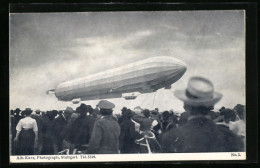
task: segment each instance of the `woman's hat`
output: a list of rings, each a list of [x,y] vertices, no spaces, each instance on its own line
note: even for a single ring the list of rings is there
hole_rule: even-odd
[[[218,93],[219,92],[214,92],[214,87],[212,83],[212,82],[205,78],[201,77],[191,77],[188,83],[186,90],[176,90],[174,93],[174,95],[185,103],[189,105],[196,106],[204,106],[208,107],[213,105],[217,103],[222,97],[222,94]]]
[[[22,113],[24,115],[30,115],[32,112],[31,108],[25,108],[24,112],[23,110]]]

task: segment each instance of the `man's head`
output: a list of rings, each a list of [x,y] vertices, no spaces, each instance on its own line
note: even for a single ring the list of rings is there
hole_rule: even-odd
[[[41,112],[40,109],[36,109],[35,112],[35,114],[40,115]]]
[[[185,103],[183,107],[184,108],[186,112],[188,112],[192,115],[207,115],[210,111],[214,109],[214,106],[208,106],[210,107],[202,106],[193,106]]]
[[[121,109],[122,115],[125,115],[127,110],[127,109],[128,108],[124,107]]]
[[[98,104],[99,109],[100,107],[100,114],[104,116],[107,116],[112,114],[113,110],[113,109],[115,106],[113,103],[106,100],[101,100]]]
[[[93,114],[94,109],[93,109],[91,105],[87,105],[87,112],[89,112],[89,114]]]
[[[64,112],[64,115],[66,119],[70,117],[73,112],[73,109],[71,107],[67,107]]]
[[[86,116],[87,110],[86,109],[86,105],[82,105],[82,103],[80,106],[76,108],[76,113],[79,113],[81,117],[82,117]]]
[[[21,111],[20,108],[16,108],[14,111],[14,115],[17,115],[18,116]]]
[[[214,91],[214,86],[212,82],[205,78],[201,77],[191,77],[185,90],[177,90],[174,92],[175,96],[184,102],[184,108],[187,112],[191,112],[191,114],[196,115],[198,114],[203,115],[207,115],[210,110],[214,109],[214,105],[222,98],[222,94],[219,93]]]
[[[133,114],[133,113],[131,109],[127,109],[125,113],[126,117],[130,119],[132,118]]]
[[[223,112],[224,116],[224,120],[227,124],[228,123],[231,121],[235,121],[236,117],[236,115],[234,111],[230,109],[226,108]]]
[[[142,112],[145,117],[148,118],[150,117],[150,111],[148,109],[144,109]]]
[[[237,104],[234,108],[234,110],[237,114],[240,119],[243,120],[244,120],[245,112],[245,106],[240,104]]]
[[[169,119],[170,115],[171,114],[167,111],[164,111],[162,114],[162,118],[165,122],[166,121]]]

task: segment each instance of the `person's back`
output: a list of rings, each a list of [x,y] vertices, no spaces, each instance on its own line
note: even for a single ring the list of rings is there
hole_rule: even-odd
[[[199,117],[197,118],[190,119],[187,123],[180,127],[172,130],[166,133],[163,137],[162,147],[164,152],[169,153],[178,152],[176,153],[203,152],[229,152],[242,151],[242,145],[240,140],[237,136],[227,129],[223,129],[212,122],[212,120],[205,117]]]
[[[103,117],[102,117],[95,122],[93,130],[91,135],[91,139],[89,145],[88,153],[105,154],[107,154],[118,153],[119,147],[119,142],[120,128],[118,123],[111,117],[113,116],[105,116]]]
[[[135,115],[133,116],[133,120],[140,124],[140,131],[151,131],[152,127],[152,124],[154,120],[150,118],[150,111],[146,109],[142,111],[143,115],[144,116],[139,115]]]
[[[129,118],[127,119],[125,119],[120,125],[121,130],[120,135],[120,139],[119,137],[120,143],[120,149],[121,153],[137,153],[137,144],[136,146],[135,141],[137,133],[136,131],[135,133],[135,125],[133,121]]]
[[[76,144],[77,147],[79,147],[84,144],[88,144],[91,134],[93,128],[93,124],[92,120],[88,117],[81,117],[77,119],[76,119],[72,125],[75,131],[74,132],[73,143]]]

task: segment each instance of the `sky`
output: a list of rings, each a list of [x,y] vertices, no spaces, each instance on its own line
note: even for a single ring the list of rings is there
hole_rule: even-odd
[[[183,112],[183,103],[173,95],[173,91],[185,89],[189,78],[193,76],[204,76],[213,82],[216,91],[223,94],[223,98],[215,105],[215,110],[223,106],[232,108],[238,103],[245,104],[245,27],[243,10],[220,10],[218,11],[163,11],[131,12],[93,12],[59,13],[20,13],[10,14],[9,21],[9,51],[10,109],[19,108],[23,109],[29,107],[33,109],[47,110],[56,109],[61,110],[69,106],[75,109],[79,104],[58,101],[55,95],[47,95],[45,91],[55,88],[59,83],[100,72],[150,57],[161,56],[170,56],[181,60],[187,64],[187,71],[181,79],[172,85],[171,90],[161,89],[153,93],[140,95],[134,100],[126,100],[122,98],[108,99],[116,105],[114,113],[120,113],[120,109],[124,106],[131,108],[138,106],[150,109],[157,108],[161,111],[173,109],[178,112]],[[95,106],[98,100],[81,102]]]

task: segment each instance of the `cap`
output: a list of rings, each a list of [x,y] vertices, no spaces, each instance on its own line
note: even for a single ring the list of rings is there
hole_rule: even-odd
[[[113,103],[106,100],[103,100],[99,101],[100,102],[96,105],[100,108],[103,109],[113,109],[115,106]]]

